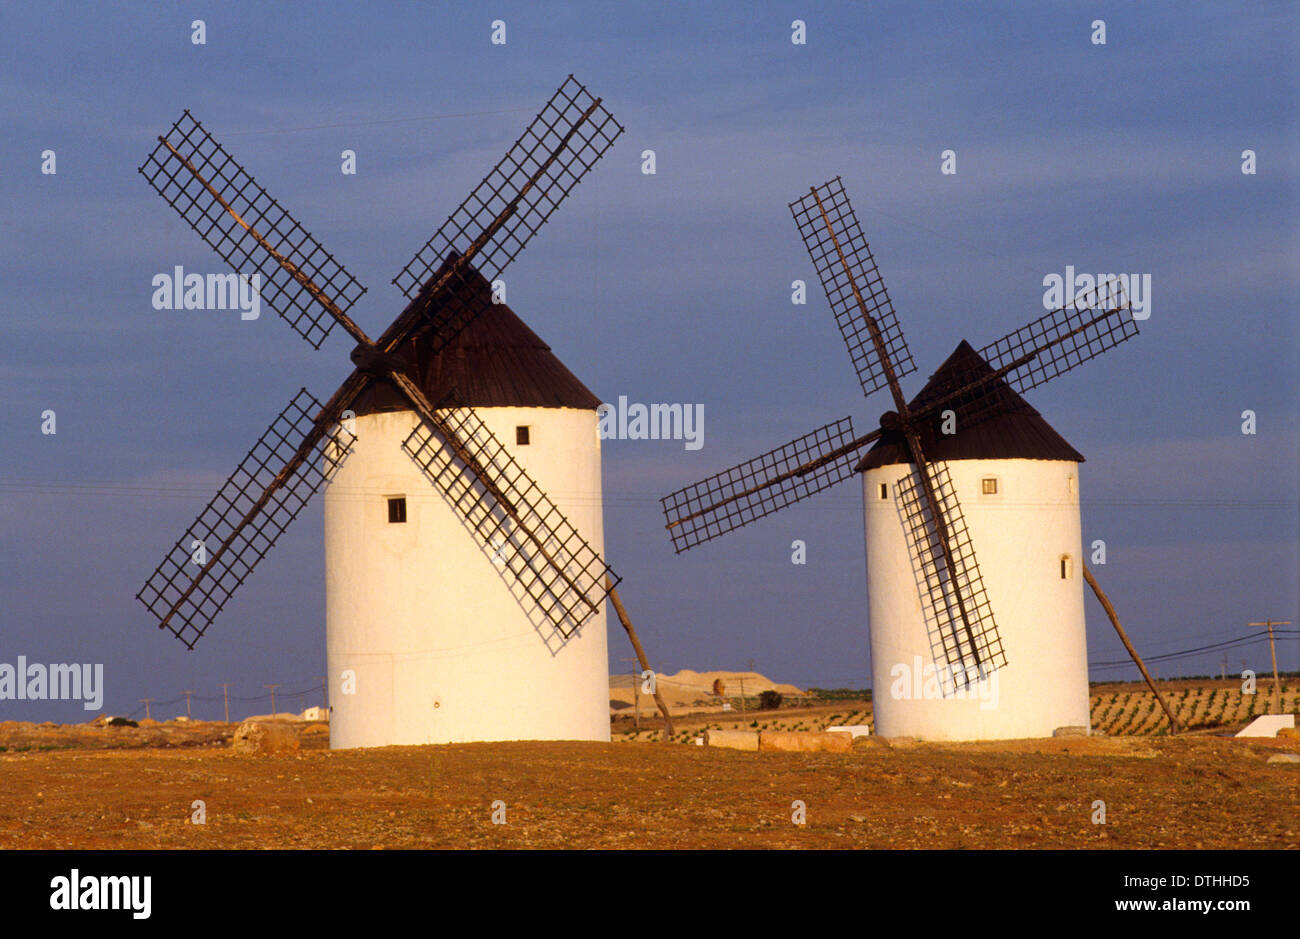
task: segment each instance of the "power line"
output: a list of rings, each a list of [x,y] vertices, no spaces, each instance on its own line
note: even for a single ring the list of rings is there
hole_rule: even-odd
[[[1257,643],[1267,637],[1267,630],[1207,645],[1151,656],[1144,657],[1147,662],[1168,661],[1211,652],[1227,650]],[[1131,658],[1111,661],[1089,663],[1088,668],[1102,668],[1132,665]],[[1274,629],[1274,635],[1289,635],[1300,636],[1300,629],[1283,630]]]

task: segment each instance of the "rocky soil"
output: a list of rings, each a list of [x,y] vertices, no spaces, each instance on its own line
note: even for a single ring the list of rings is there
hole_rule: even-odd
[[[329,751],[322,725],[298,725],[302,750],[274,755],[237,755],[226,741],[235,725],[204,726],[17,731],[0,727],[0,848],[730,848],[1293,848],[1300,844],[1300,763],[1267,763],[1268,756],[1300,749],[1295,739],[1246,741],[1215,737],[1073,738],[976,744],[926,744],[859,739],[850,753],[745,752],[665,743],[498,743]],[[1098,801],[1105,802],[1105,824],[1097,824]],[[100,747],[85,738],[91,733],[103,735]],[[801,803],[806,824],[793,824]]]

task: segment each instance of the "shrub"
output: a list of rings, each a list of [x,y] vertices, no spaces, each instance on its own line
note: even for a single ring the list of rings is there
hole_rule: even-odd
[[[759,708],[765,710],[771,710],[778,709],[781,705],[783,698],[781,694],[773,689],[769,689],[760,693],[759,698]]]

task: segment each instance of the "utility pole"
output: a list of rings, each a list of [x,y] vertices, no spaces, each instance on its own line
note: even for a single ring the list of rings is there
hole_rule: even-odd
[[[317,676],[317,680],[321,681],[321,686],[323,706],[327,712],[329,708],[328,701],[327,680],[327,676]]]
[[[1226,680],[1226,670],[1228,663],[1228,659],[1225,652],[1222,660],[1221,669],[1221,680]]]
[[[279,684],[264,684],[264,688],[269,689],[271,694],[271,714],[273,718],[276,714],[275,699],[275,689],[279,687]]]
[[[227,724],[230,720],[229,715],[229,706],[228,691],[229,683],[222,683],[224,706],[224,719]]]
[[[154,699],[150,698],[143,699],[137,699],[146,704],[146,720],[151,719],[150,704]]]
[[[1256,622],[1247,624],[1254,627],[1266,626],[1268,632],[1273,674],[1273,696],[1275,713],[1282,713],[1279,678],[1278,674],[1273,630],[1273,626],[1291,625],[1290,621],[1274,621],[1270,619],[1263,623]]]
[[[191,702],[190,704],[191,695],[195,692],[191,691],[184,691],[183,694],[185,695],[187,708],[186,713],[187,718],[191,716]]]

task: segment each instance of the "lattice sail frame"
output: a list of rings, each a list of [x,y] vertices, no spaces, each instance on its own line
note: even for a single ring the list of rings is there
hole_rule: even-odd
[[[460,445],[515,509],[517,520],[497,499],[477,473],[454,454],[452,447],[424,422],[420,422],[402,445],[466,523],[481,549],[499,566],[510,572],[544,617],[566,638],[601,609],[606,596],[621,580],[472,410],[449,396],[434,407]],[[527,528],[541,543],[541,549],[522,530]]]
[[[304,459],[289,479],[273,493],[263,511],[238,535],[224,553],[216,553],[280,471],[288,465],[308,436],[316,430],[316,416],[323,406],[304,388],[289,402],[147,580],[135,597],[191,650],[233,594],[324,483],[330,479],[350,451],[355,438],[338,424],[325,431],[313,450],[314,458]],[[204,583],[182,600],[183,595],[205,569]],[[195,563],[200,542],[206,563]]]
[[[625,128],[570,74],[510,149],[392,281],[409,299],[414,297],[450,254],[464,255],[512,203],[517,203],[509,218],[475,249],[470,262],[490,281],[497,277],[552,215],[560,203],[613,144]],[[535,184],[527,183],[547,162],[558,147],[559,152]]]
[[[413,323],[404,311],[383,341],[389,350],[422,330],[434,330],[428,340],[440,350],[491,302],[474,291],[462,290],[463,282],[478,275],[468,265],[484,267],[490,280],[505,269],[624,130],[570,74],[507,154],[393,283],[405,276]],[[138,170],[218,254],[247,276],[262,274],[271,288],[268,303],[317,349],[337,320],[350,326],[346,311],[365,291],[186,111]],[[259,472],[265,477],[270,460],[255,454],[266,441],[283,443],[302,406],[295,398],[136,596],[191,649],[231,596],[332,470],[320,480],[310,479],[310,466],[299,466],[277,493],[267,491],[277,478],[273,473],[257,501],[248,498]],[[262,501],[271,519],[250,515],[246,531],[220,556],[221,566],[210,560],[201,590],[195,577],[186,582],[184,544],[207,531],[228,538],[245,515],[233,506]],[[352,437],[310,429],[297,449],[337,463],[349,450]],[[439,279],[420,282],[454,241],[467,266]],[[467,237],[475,224],[482,227],[471,242]],[[612,589],[619,578],[606,568]],[[283,460],[280,449],[268,448]]]
[[[970,536],[947,469],[943,464],[927,464],[937,500],[948,530],[948,548],[957,576],[953,583],[940,546],[937,528],[928,508],[917,467],[895,483],[895,499],[899,508],[909,552],[917,579],[931,650],[945,698],[976,683],[1008,663],[979,569]],[[964,623],[957,602],[959,593],[967,616]],[[966,632],[967,623],[974,638],[974,649]]]
[[[261,275],[261,299],[318,350],[336,322],[309,283],[344,314],[367,290],[271,196],[186,110],[163,138],[180,154],[179,159],[162,140],[138,169],[153,189],[241,276]],[[222,199],[282,257],[277,258],[222,205]],[[186,165],[185,160],[221,195],[219,200]],[[290,268],[296,268],[301,276],[295,277]]]
[[[1121,281],[1110,280],[1078,295],[1070,304],[1049,313],[980,349],[979,354],[995,371],[1036,350],[1033,360],[1009,372],[1006,377],[1007,383],[1021,393],[1043,384],[1137,335],[1138,330]]]
[[[852,477],[857,455],[856,450],[829,461],[801,476],[794,476],[771,485],[767,481],[800,467],[855,440],[851,417],[847,417],[826,425],[759,456],[672,493],[661,500],[675,552],[679,553],[763,517]],[[689,516],[715,506],[714,510],[693,518]]]
[[[1070,306],[1053,311],[981,349],[979,354],[994,372],[1013,365],[1002,379],[1011,388],[1023,392],[1043,384],[1139,334],[1121,283],[1082,292]],[[995,384],[987,383],[971,389],[970,385],[988,374],[983,368],[977,368],[965,373],[955,371],[935,391],[932,402],[911,414],[918,421],[941,420],[943,411],[950,409],[957,415],[958,427],[968,427],[1013,406],[1008,394],[997,392]]]
[[[622,125],[570,74],[507,152],[392,281],[419,307],[425,322],[418,330],[434,355],[447,345],[490,304],[469,282],[480,275],[490,283],[498,278],[623,132]],[[473,269],[450,270],[462,256]],[[436,293],[431,289],[447,276]]]
[[[836,178],[788,205],[819,277],[848,350],[864,394],[868,396],[888,383],[886,369],[876,352],[868,323],[853,291],[855,282],[867,314],[875,320],[898,380],[916,369],[884,282],[840,179]],[[826,229],[828,220],[835,237]]]

